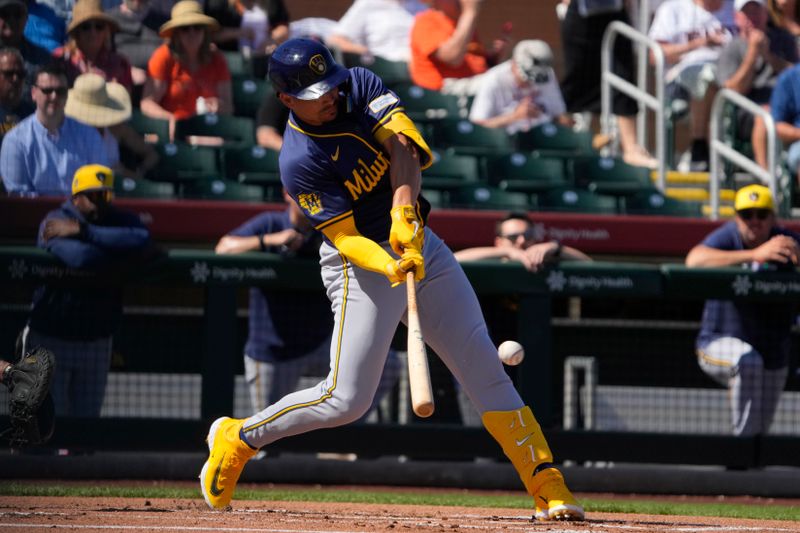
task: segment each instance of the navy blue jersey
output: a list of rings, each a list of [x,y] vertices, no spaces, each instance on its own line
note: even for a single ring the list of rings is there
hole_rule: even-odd
[[[398,131],[406,131],[392,127],[404,116],[401,103],[396,95],[384,85],[380,78],[368,70],[357,67],[350,69],[350,77],[346,83],[337,118],[330,122],[317,126],[305,123],[292,113],[288,122],[280,155],[281,178],[285,187],[317,229],[324,229],[327,225],[353,215],[359,233],[377,242],[387,241],[391,224],[390,214],[393,192],[390,177],[390,159],[380,142]],[[420,149],[420,160],[424,168],[430,164],[431,152],[419,136],[415,141]],[[417,205],[418,217],[424,222],[430,209],[430,204],[420,196]]]
[[[329,302],[324,292],[299,294],[295,291],[265,290],[258,287],[251,287],[249,297],[249,330],[244,352],[250,357],[260,361],[273,362],[292,359],[305,355],[329,339],[333,325]],[[244,237],[276,233],[292,227],[288,211],[280,212],[266,212],[252,218],[231,232],[230,235]],[[272,246],[267,248],[265,252],[315,259],[319,258],[320,233],[311,229],[303,245],[295,252],[290,252],[284,248]]]
[[[783,368],[788,364],[790,344],[790,331],[797,309],[795,304],[778,302],[757,302],[722,300],[708,300],[704,308],[701,327],[697,340],[698,348],[719,337],[730,336],[742,339],[750,344],[761,354],[767,369]],[[745,248],[734,221],[729,221],[707,236],[701,244],[713,248],[724,250],[741,250]],[[788,235],[800,243],[800,235],[784,228],[774,226],[770,236],[779,235]]]

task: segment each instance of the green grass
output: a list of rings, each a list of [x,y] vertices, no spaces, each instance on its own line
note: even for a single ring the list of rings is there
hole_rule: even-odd
[[[345,490],[320,488],[310,489],[303,487],[295,490],[279,489],[242,489],[237,491],[236,499],[243,500],[336,502],[477,507],[531,509],[531,499],[526,496],[492,495],[453,491],[415,494],[406,490],[401,492]],[[581,502],[587,512],[597,512],[699,516],[800,521],[800,507],[775,504],[753,505],[722,503],[690,503],[640,500],[582,499]],[[0,486],[0,496],[111,497],[183,499],[201,499],[199,490],[192,488],[153,486],[71,486],[41,483],[31,484],[9,483]]]

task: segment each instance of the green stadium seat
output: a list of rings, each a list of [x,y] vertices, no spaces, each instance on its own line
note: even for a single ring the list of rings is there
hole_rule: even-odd
[[[439,190],[447,190],[471,182],[476,182],[480,180],[479,164],[476,157],[468,155],[460,155],[434,151],[434,163],[422,173],[422,187]]]
[[[483,184],[470,184],[458,187],[447,193],[447,206],[464,208],[477,209],[516,210],[526,210],[531,208],[527,194],[506,191]]]
[[[641,191],[624,199],[626,214],[645,215],[677,216],[684,217],[698,217],[702,216],[702,202],[681,201],[667,196],[656,189]]]
[[[119,198],[137,198],[160,199],[175,199],[175,188],[172,183],[162,182],[157,182],[145,179],[135,179],[127,177],[115,176],[114,188],[115,196]]]
[[[255,145],[255,120],[252,118],[227,115],[203,114],[176,121],[175,132],[176,139],[184,141],[191,136],[216,137],[222,137],[224,144]]]
[[[363,67],[371,71],[380,77],[386,85],[392,87],[398,84],[407,83],[411,83],[411,79],[407,62],[399,61],[392,61],[376,56],[365,58],[358,54],[348,53],[343,53],[343,64],[349,68],[358,66]]]
[[[262,202],[264,198],[264,191],[260,186],[243,184],[227,180],[215,179],[213,180],[198,180],[186,183],[181,186],[181,193],[184,198],[198,199],[217,200],[252,202]]]
[[[422,196],[431,204],[432,208],[440,208],[446,206],[445,193],[439,190],[433,189],[429,189],[423,188],[421,191]]]
[[[132,128],[140,134],[145,136],[145,140],[152,142],[163,143],[169,142],[169,121],[150,117],[135,109],[133,111],[129,122]],[[150,139],[147,137],[155,137]]]
[[[578,157],[572,160],[573,178],[576,185],[580,187],[589,189],[593,192],[618,196],[632,194],[652,188],[652,182],[650,177],[651,171],[643,167],[629,165],[620,159],[596,156]]]
[[[487,157],[486,164],[489,183],[504,190],[528,193],[538,193],[550,189],[567,185],[567,181],[562,160],[550,158],[541,158],[518,152],[506,155]]]
[[[489,155],[508,154],[515,151],[514,137],[508,135],[504,129],[487,128],[473,123],[467,120],[455,119],[448,118],[435,122],[435,146],[448,148],[458,154],[475,155]]]
[[[575,132],[570,128],[554,123],[544,123],[526,132],[517,133],[517,142],[520,149],[534,151],[541,157],[570,157],[582,154],[591,154],[595,153],[592,147],[592,135],[588,132]]]
[[[562,187],[545,192],[537,196],[538,208],[544,211],[553,211],[578,212],[600,214],[613,214],[617,213],[617,202],[614,197],[595,194],[587,190],[570,187]]]
[[[241,147],[223,147],[222,152],[224,171],[226,179],[248,184],[255,184],[261,186],[265,189],[266,199],[271,200],[282,200],[282,184],[280,180],[278,158],[280,153],[257,145]]]
[[[239,51],[222,51],[224,56],[231,76],[252,76],[253,72],[250,60],[245,58]]]
[[[265,98],[270,97],[274,97],[274,93],[270,85],[266,80],[249,77],[237,76],[232,79],[232,91],[234,115],[254,119],[256,118],[258,111]]]
[[[391,88],[400,99],[407,115],[413,120],[417,121],[436,120],[449,117],[459,118],[460,114],[459,102],[457,97],[430,90],[411,84],[403,84]]]
[[[195,146],[184,143],[166,143],[154,145],[160,157],[159,162],[155,169],[151,170],[146,177],[156,181],[180,182],[200,179],[217,178],[221,176],[216,148]]]

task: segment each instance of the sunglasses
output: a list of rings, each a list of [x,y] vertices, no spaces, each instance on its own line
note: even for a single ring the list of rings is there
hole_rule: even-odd
[[[59,87],[45,87],[35,86],[38,90],[42,92],[44,95],[49,96],[55,93],[58,97],[62,97],[66,96],[68,92],[68,88],[63,86]]]
[[[0,74],[6,79],[11,79],[16,77],[21,79],[25,77],[26,73],[25,69],[11,69],[7,70],[0,70]]]
[[[771,210],[767,209],[762,209],[752,208],[750,209],[745,209],[737,211],[737,215],[744,220],[751,220],[755,217],[759,220],[766,220],[772,212]]]
[[[206,27],[203,25],[196,24],[198,25],[193,25],[181,26],[177,28],[175,28],[179,31],[186,31],[184,32],[193,31],[204,31]]]
[[[93,22],[85,22],[78,26],[77,30],[80,32],[87,32],[93,28],[96,32],[101,32],[107,28],[107,23],[99,21],[95,21]]]
[[[113,192],[109,190],[97,190],[93,191],[89,191],[78,193],[84,196],[95,205],[105,204],[110,203],[113,198]]]

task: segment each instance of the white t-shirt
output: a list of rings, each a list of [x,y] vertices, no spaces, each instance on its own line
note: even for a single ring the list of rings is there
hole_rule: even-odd
[[[666,0],[658,8],[649,31],[649,37],[657,41],[673,44],[684,44],[695,38],[722,30],[725,34],[724,44],[731,40],[731,35],[716,16],[691,0]],[[702,47],[685,53],[676,64],[666,64],[667,70],[665,77],[666,82],[673,81],[684,68],[693,65],[716,62],[722,47]]]
[[[259,5],[255,4],[249,9],[243,11],[240,26],[243,29],[251,28],[253,31],[253,39],[247,39],[243,38],[239,40],[239,50],[247,49],[260,51],[267,43],[268,36],[267,31],[269,27],[268,15]]]
[[[527,84],[521,88],[517,83],[512,70],[512,61],[508,60],[488,70],[482,77],[480,86],[476,94],[471,107],[469,117],[470,121],[481,121],[512,112],[525,97],[529,96],[542,111],[540,115],[536,117],[516,121],[506,127],[506,131],[511,134],[521,131],[526,131],[540,124],[550,122],[556,117],[566,112],[566,108],[554,71],[550,69],[549,81],[544,84]]]
[[[416,0],[356,0],[353,4],[341,18],[332,33],[336,35],[341,35],[355,42],[364,46],[374,55],[392,61],[410,61],[410,33],[415,14],[427,7]]]

